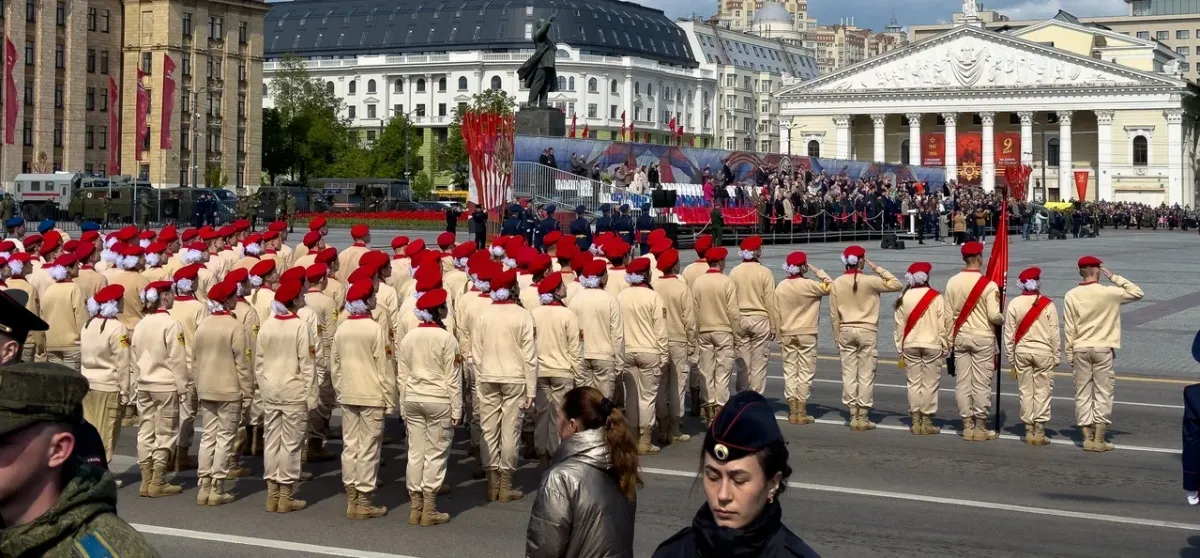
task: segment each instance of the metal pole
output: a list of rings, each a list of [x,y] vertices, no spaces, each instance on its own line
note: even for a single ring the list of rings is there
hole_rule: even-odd
[[[1040,124],[1039,125],[1041,140],[1042,162],[1041,166],[1043,197],[1043,204],[1048,203],[1048,184],[1046,178],[1047,156],[1045,138],[1045,126]]]

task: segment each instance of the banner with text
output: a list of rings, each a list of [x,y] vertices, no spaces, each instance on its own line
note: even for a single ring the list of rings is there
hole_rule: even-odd
[[[1077,201],[1084,201],[1086,198],[1089,176],[1089,171],[1074,171],[1074,179],[1077,192]]]
[[[1004,132],[994,134],[994,151],[997,174],[1002,176],[1003,169],[1008,166],[1020,165],[1021,151],[1020,132]]]
[[[940,133],[927,133],[921,135],[921,158],[920,165],[928,167],[937,167],[946,165],[945,156],[945,143],[944,134]]]

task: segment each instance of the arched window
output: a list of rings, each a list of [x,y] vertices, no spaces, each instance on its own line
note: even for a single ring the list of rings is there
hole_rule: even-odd
[[[490,88],[497,91],[502,89],[502,79],[498,76],[492,76],[490,83]]]
[[[1133,166],[1148,166],[1148,141],[1146,137],[1141,135],[1133,137],[1132,149],[1133,159]]]
[[[653,95],[653,85],[648,83],[647,88],[647,95]]]
[[[635,82],[635,95],[640,95],[641,91],[640,84],[639,82]]]
[[[421,93],[426,91],[426,80],[422,78],[417,80],[416,87],[416,92]]]
[[[394,82],[394,93],[403,93],[403,79],[396,79]]]
[[[909,150],[910,146],[909,140],[903,140],[901,144],[900,158],[901,164],[907,165],[911,164],[909,155],[911,154]]]
[[[348,84],[348,95],[355,95],[356,93],[356,82],[351,80]]]
[[[807,145],[807,152],[809,157],[819,158],[820,156],[821,147],[819,141],[815,140],[810,140]]]
[[[610,89],[610,93],[614,94],[618,94],[618,84],[617,80],[612,80],[611,82]]]
[[[376,94],[376,81],[372,79],[367,81],[367,94]]]
[[[334,82],[330,81],[326,83],[326,90],[329,94],[333,94],[335,91],[335,87]]]
[[[1052,138],[1047,142],[1046,155],[1047,166],[1057,167],[1060,163],[1060,144],[1058,138]]]
[[[568,77],[568,91],[575,91],[575,79],[574,77],[570,77],[569,79]]]
[[[458,89],[461,90],[466,90],[468,87],[468,83],[467,78],[461,76],[458,80]]]
[[[598,81],[594,78],[590,78],[588,82],[588,91],[593,93],[598,92]]]
[[[438,92],[445,92],[447,87],[447,81],[445,77],[440,77],[438,83]]]
[[[558,76],[557,81],[557,88],[559,91],[563,91],[567,90],[567,82],[566,77],[562,76]]]

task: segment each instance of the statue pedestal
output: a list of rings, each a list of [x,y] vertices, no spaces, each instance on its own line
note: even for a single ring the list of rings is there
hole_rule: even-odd
[[[515,131],[516,135],[537,136],[562,137],[566,136],[566,125],[565,114],[557,108],[551,107],[520,107],[516,113],[515,118]]]

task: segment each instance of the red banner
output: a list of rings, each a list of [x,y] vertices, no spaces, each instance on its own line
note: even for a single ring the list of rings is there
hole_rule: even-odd
[[[921,135],[921,159],[920,163],[922,166],[939,167],[946,165],[945,156],[945,141],[944,134],[940,133],[928,133]]]
[[[982,173],[982,138],[980,134],[975,132],[964,132],[957,135],[956,143],[958,180],[959,184],[980,184]]]
[[[140,67],[137,71],[137,89],[135,123],[136,128],[135,135],[135,161],[142,161],[142,150],[147,137],[147,120],[149,109],[149,101],[148,94],[143,82],[144,72]]]
[[[5,143],[12,145],[15,141],[15,132],[19,107],[18,95],[13,74],[17,59],[17,51],[11,40],[6,38],[5,59],[5,88],[4,92],[5,102]]]
[[[112,176],[120,174],[119,151],[120,136],[119,131],[119,127],[120,121],[119,116],[121,104],[119,97],[119,90],[116,82],[114,78],[110,77],[109,82],[109,96],[110,100],[108,138],[109,159],[108,170],[108,174]]]
[[[171,130],[171,122],[175,97],[176,83],[174,74],[176,65],[169,55],[164,55],[162,95],[160,105],[161,114],[160,133],[160,149],[172,149],[173,145]]]
[[[994,134],[994,157],[997,170],[1002,169],[1007,166],[1020,165],[1021,146],[1020,137],[1020,132],[1005,132]]]
[[[1087,189],[1089,177],[1089,171],[1074,171],[1074,180],[1078,196],[1077,201],[1084,201],[1086,198]]]

